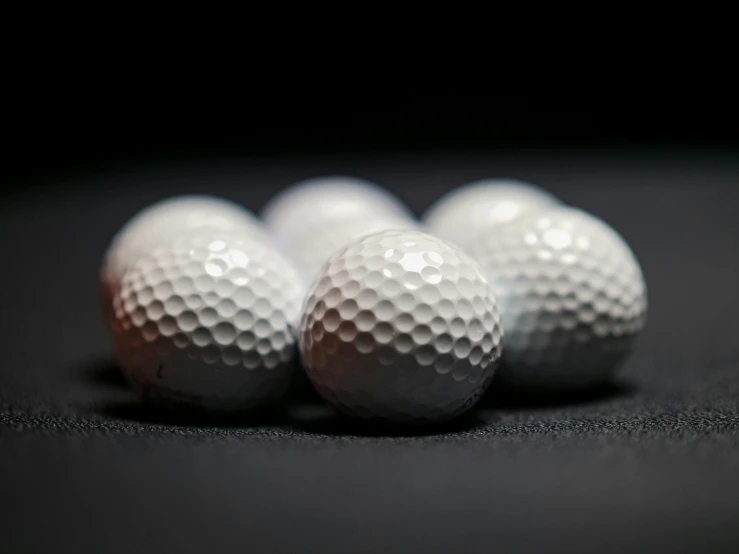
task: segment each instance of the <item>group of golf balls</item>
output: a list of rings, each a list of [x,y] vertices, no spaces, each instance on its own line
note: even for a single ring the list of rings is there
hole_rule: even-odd
[[[418,220],[400,200],[378,185],[351,177],[326,177],[303,181],[284,190],[264,207],[259,218],[235,202],[211,196],[181,196],[161,201],[139,212],[116,234],[104,258],[101,273],[101,300],[121,369],[129,383],[147,399],[173,406],[224,412],[251,410],[273,403],[285,394],[296,375],[302,371],[321,397],[342,412],[354,417],[408,423],[448,420],[470,409],[491,384],[521,391],[562,391],[597,386],[607,381],[630,351],[647,318],[646,284],[638,261],[622,237],[602,220],[565,204],[535,185],[511,180],[481,180],[455,189],[441,198]]]

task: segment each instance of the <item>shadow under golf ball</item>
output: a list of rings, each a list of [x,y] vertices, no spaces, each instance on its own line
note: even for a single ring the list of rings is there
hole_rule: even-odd
[[[341,413],[326,403],[319,404],[313,403],[306,404],[293,404],[288,407],[288,421],[291,426],[306,433],[336,436],[379,437],[420,437],[464,433],[479,429],[489,424],[480,418],[473,409],[451,420],[439,422],[407,423],[352,417]]]
[[[605,402],[630,397],[636,394],[638,390],[634,384],[618,380],[607,381],[591,387],[575,388],[518,387],[501,383],[496,383],[494,379],[492,385],[478,404],[478,408],[485,408],[507,410],[531,410],[583,405]]]
[[[107,359],[96,360],[83,366],[80,371],[83,381],[96,387],[115,388],[128,388],[129,386],[124,377],[115,360],[111,358]]]
[[[128,402],[111,403],[98,407],[97,413],[106,417],[124,421],[166,426],[185,427],[210,427],[231,428],[282,425],[285,421],[285,407],[283,403],[279,403],[269,406],[256,409],[232,412],[223,412],[201,409],[174,404],[148,402],[142,399]]]

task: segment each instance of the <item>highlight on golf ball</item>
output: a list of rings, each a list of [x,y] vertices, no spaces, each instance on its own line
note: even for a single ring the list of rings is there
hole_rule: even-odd
[[[140,211],[120,229],[113,239],[105,254],[100,274],[101,286],[101,302],[104,319],[111,320],[110,308],[113,297],[120,288],[120,281],[125,271],[158,244],[192,232],[206,232],[213,230],[231,232],[239,236],[253,236],[260,240],[268,242],[270,240],[258,218],[245,208],[227,199],[205,195],[183,195],[160,201]]]

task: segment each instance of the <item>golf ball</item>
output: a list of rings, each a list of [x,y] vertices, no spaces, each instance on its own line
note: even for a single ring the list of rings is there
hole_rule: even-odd
[[[578,209],[563,207],[554,207],[520,219],[506,226],[489,230],[481,235],[472,254],[481,264],[497,295],[506,331],[506,346],[501,368],[496,379],[514,386],[541,388],[576,388],[597,385],[608,379],[631,350],[637,336],[645,325],[647,309],[647,289],[639,263],[622,237],[603,221]]]
[[[418,222],[399,200],[373,183],[354,178],[337,176],[312,179],[294,185],[279,195],[263,209],[262,214],[266,226],[273,234],[278,247],[293,262],[306,285],[310,283],[325,260],[338,249],[356,238],[382,230],[417,226]]]
[[[302,286],[294,269],[275,249],[252,237],[209,229],[200,229],[154,247],[125,271],[113,302],[113,336],[119,364],[128,381],[146,397],[186,406],[227,411],[253,408],[269,402],[282,394],[288,385],[294,370],[295,332],[302,296]]]
[[[455,189],[441,198],[426,211],[423,220],[429,231],[447,240],[454,242],[469,252],[481,230],[488,227],[508,223],[533,210],[554,205],[559,203],[557,198],[540,188],[520,181],[507,179],[485,179]]]
[[[119,288],[121,279],[125,271],[141,257],[149,252],[156,244],[169,241],[181,235],[200,230],[213,229],[257,237],[262,240],[269,241],[261,222],[245,208],[226,199],[204,195],[184,195],[160,201],[142,210],[124,225],[114,237],[104,257],[100,275],[101,281],[101,302],[105,319],[110,321],[112,299]]]
[[[308,377],[320,395],[345,414],[359,417],[411,423],[450,419],[470,408],[488,387],[501,354],[502,327],[494,294],[479,265],[459,248],[433,236],[413,229],[384,231],[358,239],[336,253],[324,265],[306,296],[299,337],[300,351]]]
[[[315,227],[337,222],[384,217],[413,220],[413,216],[400,200],[386,190],[371,182],[353,177],[339,176],[328,176],[309,179],[298,183],[281,192],[262,209],[261,215],[266,227],[276,238],[277,242],[290,241]]]

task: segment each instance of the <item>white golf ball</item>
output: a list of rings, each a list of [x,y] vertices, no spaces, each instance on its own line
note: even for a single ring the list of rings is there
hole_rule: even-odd
[[[270,402],[286,390],[294,370],[295,334],[303,288],[294,269],[276,250],[260,241],[241,234],[202,229],[154,247],[126,270],[113,303],[113,336],[119,364],[128,381],[146,397],[201,408],[228,411],[253,408]]]
[[[384,231],[358,239],[335,254],[326,262],[308,293],[304,306],[299,337],[300,350],[307,375],[320,395],[344,413],[363,418],[375,418],[409,423],[449,419],[469,409],[488,387],[501,353],[502,328],[495,297],[479,265],[456,246],[416,229]]]
[[[504,179],[487,179],[468,184],[453,190],[438,200],[426,211],[423,220],[429,231],[447,240],[454,242],[466,250],[473,248],[478,235],[483,228],[508,223],[533,210],[558,204],[559,200],[549,193],[536,186],[516,180]]]
[[[306,285],[310,283],[325,260],[338,249],[358,237],[385,229],[416,227],[418,222],[402,203],[387,191],[372,183],[355,178],[335,176],[312,179],[297,184],[283,192],[274,199],[263,209],[262,214],[266,227],[273,233],[275,243],[288,258],[292,260]]]
[[[104,318],[111,319],[110,306],[125,271],[157,244],[169,241],[181,235],[200,230],[219,230],[245,236],[253,236],[268,242],[269,239],[261,223],[253,214],[243,207],[227,199],[204,195],[185,195],[162,200],[140,211],[120,229],[113,239],[104,257],[101,272],[101,295]]]
[[[383,217],[413,220],[413,215],[400,201],[388,191],[371,182],[353,177],[339,176],[330,176],[310,179],[298,183],[281,192],[262,209],[261,214],[265,226],[276,238],[277,242],[289,241],[317,226],[322,226],[335,222]]]
[[[579,388],[601,384],[609,378],[633,347],[635,339],[645,325],[647,309],[647,288],[639,263],[625,241],[609,226],[599,219],[580,210],[566,207],[554,207],[522,218],[507,226],[491,229],[481,235],[472,254],[482,265],[498,297],[506,331],[505,353],[497,379],[514,386],[541,388]]]

